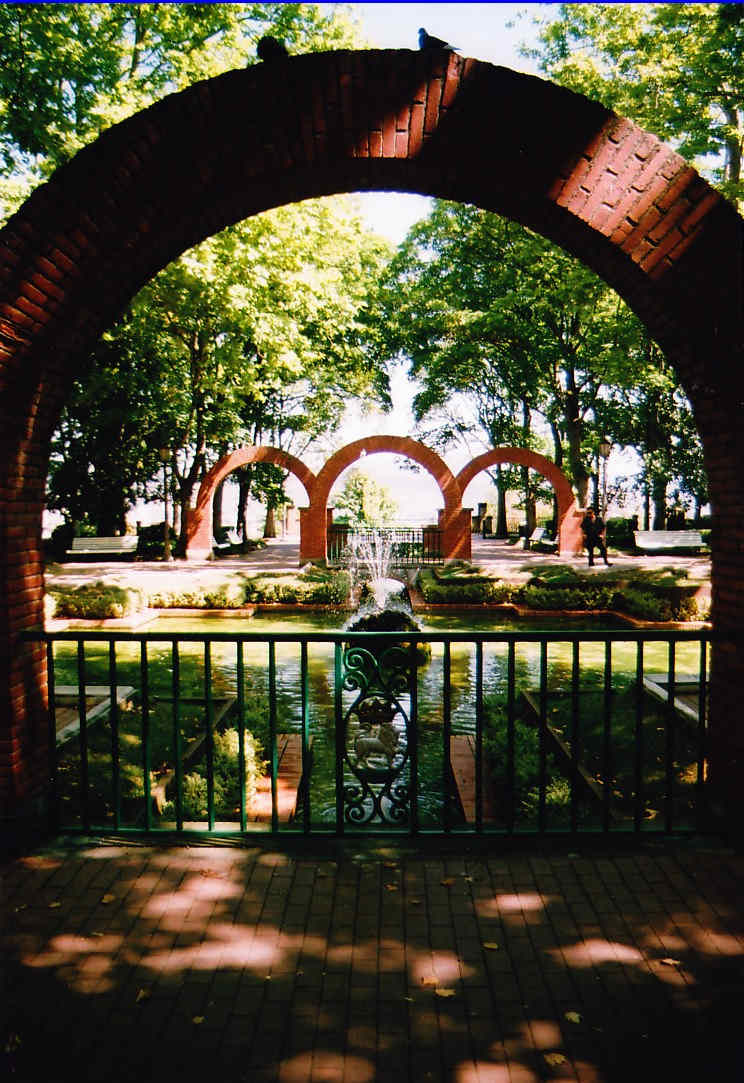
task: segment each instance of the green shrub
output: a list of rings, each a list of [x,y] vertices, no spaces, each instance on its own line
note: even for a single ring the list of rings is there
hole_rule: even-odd
[[[55,604],[54,616],[70,618],[95,619],[120,618],[139,612],[145,608],[146,602],[142,592],[136,588],[108,585],[101,581],[91,584],[84,584],[74,588],[54,588],[49,592]]]
[[[618,608],[639,619],[657,622],[673,620],[671,604],[669,600],[651,592],[628,587],[621,592],[618,597]]]
[[[227,608],[237,608],[245,604],[245,585],[239,581],[226,581],[216,584],[195,585],[189,589],[171,590],[157,590],[149,594],[149,605],[155,608]]]
[[[538,728],[517,716],[514,720],[514,791],[513,798],[515,810],[530,812],[533,808],[534,796],[538,793],[540,765]],[[503,697],[493,696],[484,699],[484,724],[483,739],[484,749],[494,770],[494,778],[497,784],[505,784],[507,776],[508,741],[507,713]],[[556,782],[548,785],[557,785],[561,778],[557,773],[554,757],[548,752],[546,758],[546,776],[556,778]]]
[[[137,556],[147,559],[156,559],[162,557],[164,553],[164,531],[165,523],[162,522],[139,527],[138,536]],[[169,537],[171,548],[171,553],[175,551],[178,537],[169,525]]]
[[[214,735],[213,755],[214,805],[216,816],[225,818],[232,816],[240,805],[239,782],[239,735],[235,728]],[[207,778],[199,771],[193,771],[183,777],[182,804],[184,817],[188,819],[199,819],[208,815]],[[246,730],[244,734],[245,780],[246,801],[250,800],[256,793],[258,781],[267,767],[261,756],[261,746],[252,733]],[[163,810],[166,815],[173,815],[173,802],[169,801]]]
[[[515,589],[512,584],[485,576],[440,575],[430,569],[426,569],[419,573],[418,584],[425,601],[430,604],[496,604],[511,601]]]
[[[672,619],[682,622],[687,621],[694,621],[700,619],[700,613],[697,601],[694,597],[688,596],[680,599],[672,608]]]
[[[563,776],[557,776],[546,782],[545,802],[547,810],[569,809],[571,802],[571,785],[569,780]],[[539,808],[539,785],[529,790],[523,799],[522,806],[527,815],[537,816]]]
[[[315,605],[338,606],[344,605],[348,600],[350,589],[350,579],[347,571],[332,572],[325,569],[312,567],[298,574],[290,574],[270,576],[257,576],[249,579],[245,586],[245,600],[252,603],[311,604]]]
[[[608,609],[613,607],[616,595],[614,587],[608,586],[581,585],[574,588],[560,588],[535,585],[531,583],[522,588],[519,598],[526,607],[537,610],[583,610]]]

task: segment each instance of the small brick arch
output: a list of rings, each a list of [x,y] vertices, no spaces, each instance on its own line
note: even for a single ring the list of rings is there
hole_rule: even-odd
[[[192,85],[104,132],[35,191],[0,233],[0,790],[0,816],[17,817],[30,810],[45,786],[46,754],[43,724],[48,699],[45,650],[21,642],[20,632],[43,621],[43,563],[41,523],[50,438],[82,357],[152,275],[188,248],[233,222],[280,204],[335,192],[373,189],[415,192],[471,203],[523,223],[574,253],[620,293],[674,364],[694,408],[703,443],[714,516],[712,596],[716,627],[710,688],[710,782],[728,806],[732,822],[740,822],[744,798],[744,729],[739,722],[744,694],[744,654],[739,640],[744,619],[744,313],[744,222],[730,205],[659,139],[596,103],[543,80],[453,54],[369,49],[304,55],[280,65],[258,64]]]
[[[315,475],[300,459],[280,449],[264,445],[239,448],[220,459],[206,474],[199,488],[195,507],[188,510],[186,529],[186,550],[185,555],[187,559],[206,559],[211,555],[213,547],[213,527],[212,502],[215,491],[222,480],[238,468],[249,463],[270,462],[282,467],[297,477],[303,486],[308,497],[315,483]]]
[[[331,456],[318,473],[306,520],[303,524],[302,559],[325,560],[326,552],[327,504],[333,484],[345,469],[364,455],[388,452],[405,456],[421,465],[432,477],[440,489],[444,505],[439,514],[439,524],[442,529],[442,546],[446,559],[460,558],[467,559],[470,555],[470,515],[461,509],[460,489],[452,472],[436,452],[412,438],[389,435],[382,435],[364,438],[350,443]]]
[[[558,522],[556,526],[559,553],[568,554],[581,553],[583,546],[583,538],[581,528],[581,518],[583,513],[579,509],[571,486],[565,474],[549,459],[530,450],[511,447],[490,449],[474,459],[459,472],[456,479],[463,497],[468,485],[481,471],[499,463],[508,462],[534,469],[549,481],[555,491],[558,508]]]

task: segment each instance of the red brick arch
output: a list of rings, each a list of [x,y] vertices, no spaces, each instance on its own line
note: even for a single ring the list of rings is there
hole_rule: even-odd
[[[269,462],[278,465],[294,475],[300,481],[309,497],[315,482],[315,474],[298,458],[280,449],[269,446],[251,446],[237,449],[220,459],[206,474],[199,488],[195,507],[190,509],[186,529],[186,559],[205,559],[211,555],[213,547],[213,532],[212,501],[216,488],[223,479],[238,468],[249,463]]]
[[[41,524],[49,440],[77,369],[77,362],[150,277],[187,248],[232,222],[276,205],[324,194],[368,188],[418,192],[475,204],[523,222],[581,258],[626,299],[674,364],[693,403],[704,445],[713,507],[713,597],[716,629],[711,686],[711,780],[741,813],[744,790],[744,728],[739,725],[744,694],[744,653],[736,640],[744,623],[744,425],[742,219],[670,148],[602,106],[541,80],[454,55],[401,50],[313,54],[273,66],[259,64],[193,85],[107,131],[39,187],[0,233],[0,575],[0,781],[3,816],[18,817],[44,788],[45,748],[39,725],[48,698],[44,651],[18,642],[20,630],[41,623],[43,590]]]
[[[558,510],[558,522],[556,526],[558,541],[558,552],[568,554],[581,552],[583,545],[581,526],[581,515],[572,488],[565,474],[550,459],[529,450],[510,447],[502,447],[484,452],[469,463],[459,473],[456,479],[463,497],[470,482],[482,471],[493,465],[506,462],[533,468],[550,482],[556,495]]]
[[[312,496],[309,514],[303,526],[302,556],[306,559],[326,559],[326,512],[329,495],[334,483],[345,469],[364,455],[386,452],[405,456],[421,465],[432,477],[441,491],[444,506],[439,515],[439,522],[443,530],[442,547],[448,558],[469,557],[470,516],[462,513],[459,487],[452,472],[436,452],[410,437],[379,435],[360,439],[345,446],[328,459],[318,474]]]

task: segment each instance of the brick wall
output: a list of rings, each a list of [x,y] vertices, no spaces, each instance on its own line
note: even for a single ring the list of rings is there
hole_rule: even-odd
[[[724,803],[742,808],[744,653],[737,638],[743,622],[744,520],[744,369],[742,355],[742,219],[678,157],[658,140],[588,100],[535,78],[460,57],[403,51],[315,53],[278,65],[257,65],[197,84],[107,131],[38,189],[0,234],[0,778],[3,815],[13,816],[43,786],[43,735],[37,725],[46,697],[43,654],[18,644],[18,631],[42,621],[41,514],[49,438],[82,352],[86,352],[146,280],[184,250],[232,222],[279,204],[343,190],[389,188],[462,200],[513,217],[561,244],[595,270],[629,302],[674,363],[692,401],[705,446],[715,520],[713,594],[717,630],[711,691],[712,777]]]

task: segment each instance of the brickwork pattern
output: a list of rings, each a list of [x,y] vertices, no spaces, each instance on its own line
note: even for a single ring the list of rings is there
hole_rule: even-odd
[[[741,822],[744,733],[739,723],[744,692],[744,655],[739,638],[744,619],[744,425],[742,219],[667,146],[596,103],[538,79],[455,55],[401,50],[300,55],[281,65],[256,65],[193,85],[107,131],[40,187],[0,233],[0,816],[12,817],[44,787],[45,662],[42,650],[19,644],[18,631],[41,622],[43,585],[40,525],[50,435],[75,373],[77,362],[147,280],[182,251],[233,222],[282,203],[345,190],[384,189],[418,192],[469,202],[511,216],[561,244],[595,270],[627,300],[674,363],[693,403],[705,449],[715,521],[713,540],[713,603],[717,629],[711,690],[711,780],[723,805]]]
[[[2,938],[6,972],[1,1058],[8,1078],[30,1083],[79,1079],[125,1081],[226,1079],[258,1083],[533,1083],[546,1080],[604,1083],[739,1079],[744,1051],[740,1022],[744,977],[744,926],[740,904],[744,881],[744,858],[725,851],[654,847],[621,852],[462,853],[410,854],[361,844],[346,850],[290,855],[268,849],[109,847],[39,852],[15,861],[4,869],[7,917]]]

